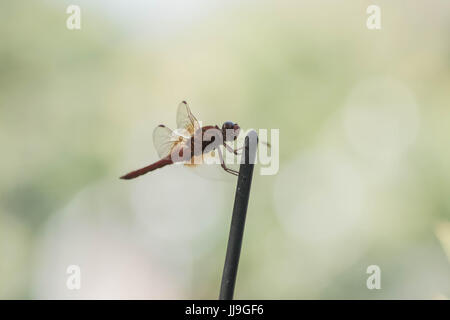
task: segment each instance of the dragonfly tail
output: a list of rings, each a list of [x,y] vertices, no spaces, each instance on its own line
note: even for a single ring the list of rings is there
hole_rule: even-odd
[[[162,159],[152,164],[140,169],[131,172],[121,177],[119,178],[127,180],[136,178],[149,172],[173,163],[173,162],[170,156],[167,157]]]

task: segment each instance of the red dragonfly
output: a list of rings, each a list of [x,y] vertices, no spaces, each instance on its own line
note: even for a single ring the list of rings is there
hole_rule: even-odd
[[[164,125],[160,125],[156,127],[153,133],[153,139],[154,145],[161,159],[158,161],[143,168],[131,172],[121,177],[121,179],[133,179],[152,171],[177,162],[184,162],[187,164],[196,164],[196,159],[214,150],[217,150],[221,166],[226,172],[237,176],[239,172],[227,167],[224,162],[222,152],[219,146],[222,145],[229,151],[238,154],[238,149],[234,149],[226,143],[237,139],[240,129],[239,125],[230,121],[223,123],[222,127],[210,125],[201,127],[198,121],[192,113],[186,101],[182,101],[178,107],[176,120],[179,130],[173,131]]]

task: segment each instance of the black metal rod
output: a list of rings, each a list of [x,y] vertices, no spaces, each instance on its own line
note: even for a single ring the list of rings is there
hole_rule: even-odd
[[[245,141],[245,145],[240,166],[233,211],[228,242],[226,255],[219,297],[220,300],[232,300],[233,298],[236,279],[241,249],[249,198],[257,147],[257,133],[253,130],[247,134]]]

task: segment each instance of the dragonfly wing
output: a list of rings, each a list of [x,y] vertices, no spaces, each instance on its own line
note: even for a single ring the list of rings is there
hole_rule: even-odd
[[[189,135],[194,135],[194,134],[200,127],[200,125],[198,121],[192,113],[186,101],[182,101],[179,105],[178,107],[176,120],[177,122],[177,126],[179,129],[183,129],[187,131]]]
[[[169,155],[175,147],[181,143],[185,143],[187,141],[187,137],[177,133],[169,128],[163,125],[159,125],[154,129],[153,134],[153,140],[154,146],[161,159]]]

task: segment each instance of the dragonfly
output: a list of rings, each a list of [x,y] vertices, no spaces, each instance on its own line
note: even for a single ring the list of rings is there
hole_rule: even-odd
[[[228,143],[236,140],[240,131],[239,125],[230,121],[223,122],[222,127],[214,125],[201,126],[199,122],[192,113],[187,102],[183,100],[178,107],[176,119],[178,129],[175,131],[162,124],[156,127],[153,132],[153,140],[154,146],[160,158],[160,160],[140,169],[128,173],[119,178],[127,180],[136,178],[147,173],[166,166],[180,162],[189,165],[194,165],[200,161],[198,159],[209,153],[212,153],[217,150],[221,167],[228,173],[238,176],[239,172],[226,166],[222,151],[219,147],[221,145],[228,151],[237,155],[241,148],[233,148]]]

